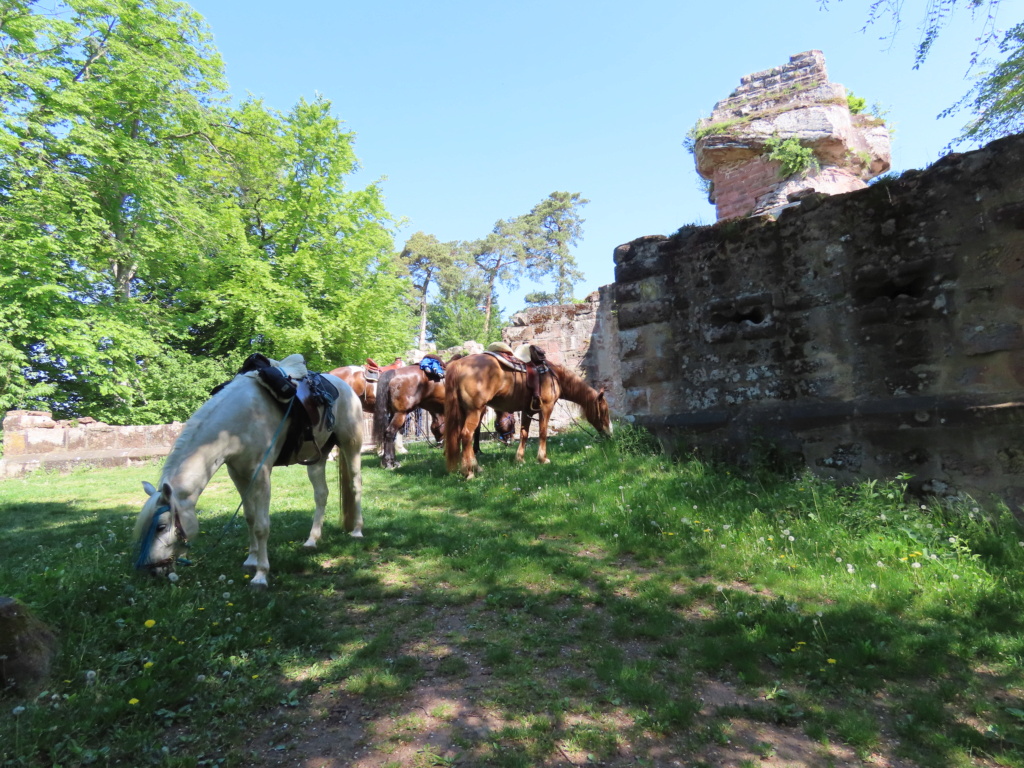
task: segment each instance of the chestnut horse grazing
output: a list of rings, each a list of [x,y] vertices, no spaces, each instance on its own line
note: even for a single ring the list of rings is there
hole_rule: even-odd
[[[556,402],[561,398],[580,405],[584,416],[602,435],[610,436],[613,430],[603,387],[599,392],[588,385],[574,372],[558,364],[547,362],[548,371],[540,375],[539,396],[539,410],[530,410],[534,393],[527,384],[526,375],[510,369],[490,353],[471,354],[449,365],[446,375],[445,425],[444,441],[447,468],[450,473],[459,468],[461,455],[461,471],[467,479],[472,478],[479,469],[473,449],[473,436],[488,405],[498,412],[521,412],[520,441],[514,461],[523,462],[532,416],[537,413],[539,420],[539,438],[538,463],[547,463],[547,433],[550,416]]]

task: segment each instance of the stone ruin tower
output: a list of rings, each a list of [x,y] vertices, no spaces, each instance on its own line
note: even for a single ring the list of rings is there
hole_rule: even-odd
[[[832,195],[864,188],[868,180],[890,169],[890,135],[882,120],[871,115],[850,113],[845,87],[829,81],[823,53],[816,50],[794,55],[787,64],[743,77],[740,86],[726,99],[717,103],[710,118],[699,121],[691,135],[698,174],[710,182],[709,201],[716,205],[718,220],[777,212],[812,191]],[[812,148],[817,164],[784,178],[779,161],[769,159],[767,143],[773,138],[778,140],[797,139],[803,147]]]

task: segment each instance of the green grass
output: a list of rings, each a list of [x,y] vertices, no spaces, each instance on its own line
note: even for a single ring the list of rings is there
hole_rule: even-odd
[[[338,698],[368,715],[396,712],[423,686],[444,685],[458,701],[435,708],[452,737],[448,750],[420,743],[406,765],[536,765],[575,757],[614,765],[626,744],[642,765],[667,744],[696,765],[741,722],[792,729],[819,745],[843,744],[862,757],[898,740],[893,753],[918,765],[1023,765],[1024,711],[1020,662],[1024,654],[1024,533],[1005,509],[984,511],[971,501],[947,505],[904,500],[900,480],[840,488],[810,476],[786,480],[691,459],[670,463],[641,432],[621,428],[615,441],[598,443],[580,432],[553,439],[550,466],[510,464],[511,452],[488,445],[481,476],[469,483],[445,474],[438,449],[414,444],[397,472],[380,470],[375,456],[363,458],[365,539],[350,539],[338,528],[333,493],[324,538],[315,554],[301,550],[311,519],[312,495],[302,467],[274,472],[270,591],[251,594],[239,566],[247,553],[243,521],[232,518],[239,499],[225,473],[218,473],[200,501],[202,531],[176,584],[132,575],[130,531],[144,497],[140,481],[158,479],[158,466],[36,475],[0,482],[0,594],[20,599],[56,630],[62,647],[51,682],[39,696],[3,698],[0,720],[0,765],[246,765],[269,717],[312,723]],[[413,708],[399,727],[363,734],[364,742],[385,756],[414,740],[431,713]],[[738,700],[710,708],[700,700],[709,680],[729,683]],[[461,707],[489,712],[501,725],[485,733],[467,725]],[[744,746],[753,765],[774,753],[774,744],[759,735]]]

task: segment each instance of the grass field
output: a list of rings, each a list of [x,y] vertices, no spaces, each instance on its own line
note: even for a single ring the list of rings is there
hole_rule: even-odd
[[[224,471],[217,474],[200,501],[202,530],[176,583],[139,578],[131,572],[131,530],[143,497],[141,480],[158,481],[159,466],[37,475],[0,482],[0,594],[22,600],[60,636],[61,650],[50,685],[36,697],[4,697],[0,714],[0,765],[11,766],[85,765],[520,766],[601,764],[615,766],[1024,766],[1023,617],[1024,533],[1007,511],[969,501],[946,504],[904,500],[900,480],[842,488],[809,476],[792,478],[660,456],[644,433],[626,428],[610,443],[577,432],[553,439],[550,466],[511,464],[512,450],[487,445],[482,475],[470,483],[447,475],[438,449],[414,444],[397,472],[380,470],[376,457],[363,457],[365,539],[350,539],[337,526],[334,468],[328,526],[317,553],[302,551],[312,512],[312,494],[301,467],[274,470],[269,591],[251,594],[240,566],[246,555],[245,523],[232,517],[239,499]]]

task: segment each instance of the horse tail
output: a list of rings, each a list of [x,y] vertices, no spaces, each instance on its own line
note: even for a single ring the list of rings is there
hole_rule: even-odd
[[[460,395],[460,387],[462,376],[462,366],[449,364],[446,374],[445,387],[446,391],[444,415],[444,428],[443,433],[445,458],[448,471],[454,471],[458,465],[460,454],[460,437],[465,418]]]
[[[382,447],[386,430],[391,420],[392,416],[390,389],[390,383],[395,374],[395,369],[390,369],[382,372],[377,383],[373,421],[373,436],[377,450]]]

